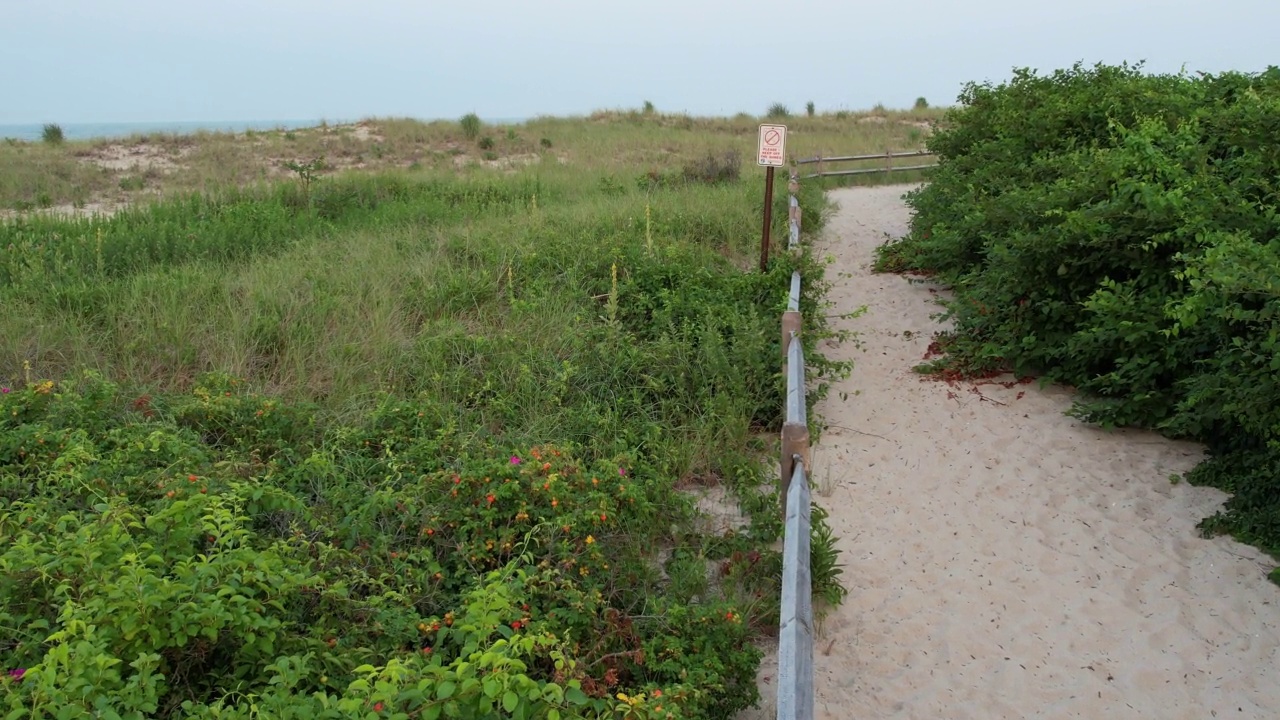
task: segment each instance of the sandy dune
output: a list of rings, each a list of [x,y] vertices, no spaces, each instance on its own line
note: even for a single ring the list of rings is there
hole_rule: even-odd
[[[848,344],[825,351],[858,362],[852,376],[818,409],[830,425],[814,455],[817,501],[830,510],[843,555],[849,598],[821,627],[815,655],[818,718],[1280,718],[1280,590],[1264,576],[1274,564],[1258,551],[1226,539],[1202,540],[1193,526],[1226,498],[1218,491],[1171,483],[1169,477],[1195,466],[1201,448],[1139,432],[1102,432],[1063,415],[1072,395],[1068,389],[922,382],[913,372],[938,326],[930,315],[938,310],[928,285],[869,272],[875,246],[905,233],[909,215],[900,198],[906,187],[837,190],[838,213],[826,233],[824,250],[838,259],[830,269],[837,312],[868,306],[866,316],[841,322],[861,335],[862,349]],[[772,717],[773,662],[761,669],[762,717]]]

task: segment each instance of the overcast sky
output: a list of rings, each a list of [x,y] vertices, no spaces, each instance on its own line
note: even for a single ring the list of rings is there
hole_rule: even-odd
[[[1050,70],[1072,64],[1146,60],[1151,71],[1238,69],[1253,72],[1280,61],[1275,38],[1280,29],[1280,0],[601,0],[0,0],[0,123],[344,119],[391,115],[455,118],[471,110],[487,118],[521,118],[541,114],[579,114],[602,108],[637,107],[647,98],[663,110],[705,114],[760,113],[775,100],[798,110],[810,99],[824,109],[909,106],[919,95],[936,104],[951,104],[966,80],[1002,80],[1017,66]]]

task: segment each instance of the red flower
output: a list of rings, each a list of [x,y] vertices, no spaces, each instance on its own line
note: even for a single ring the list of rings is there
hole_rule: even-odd
[[[382,702],[378,702],[374,704],[373,708],[375,712],[380,712],[383,710],[384,706]]]
[[[496,496],[494,494],[490,493],[486,496],[486,499],[489,504],[493,504],[496,500]]]

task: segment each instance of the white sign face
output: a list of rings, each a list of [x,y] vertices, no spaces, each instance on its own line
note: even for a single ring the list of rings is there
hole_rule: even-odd
[[[758,157],[758,165],[780,167],[785,165],[785,144],[787,127],[782,125],[761,124],[759,128]]]

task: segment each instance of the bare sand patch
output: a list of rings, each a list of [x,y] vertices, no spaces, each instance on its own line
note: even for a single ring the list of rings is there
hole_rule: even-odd
[[[166,146],[147,143],[128,144],[112,143],[91,150],[81,156],[82,161],[88,162],[107,170],[141,172],[156,171],[164,173],[179,169],[181,160],[190,152],[191,147],[182,147],[171,153]]]
[[[1202,447],[1136,431],[1105,432],[1065,416],[1073,392],[1066,388],[924,381],[914,372],[936,331],[937,287],[870,271],[875,246],[905,233],[909,216],[900,187],[835,190],[839,210],[825,234],[823,251],[837,258],[830,270],[834,314],[868,306],[866,315],[840,323],[860,334],[862,349],[847,344],[825,352],[857,363],[855,370],[818,409],[830,426],[815,452],[821,503],[837,536],[851,596],[821,626],[815,653],[817,718],[1271,718],[1280,716],[1280,687],[1275,674],[1280,651],[1280,591],[1264,574],[1276,564],[1259,551],[1226,538],[1202,539],[1194,525],[1221,505],[1226,494],[1169,480],[1197,465]],[[750,717],[772,717],[774,663],[761,668],[762,709]]]

